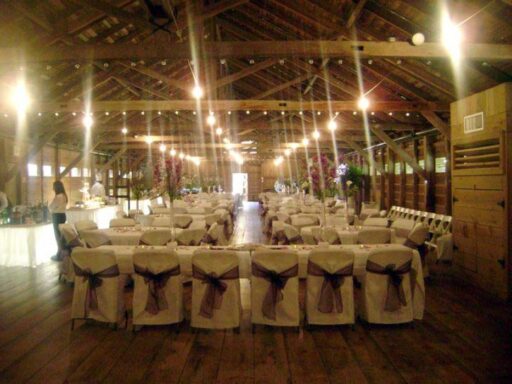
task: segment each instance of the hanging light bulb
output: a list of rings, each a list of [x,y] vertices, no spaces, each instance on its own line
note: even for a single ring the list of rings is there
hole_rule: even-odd
[[[286,157],[289,157],[291,154],[291,150],[289,149],[285,149],[284,153]]]
[[[128,129],[125,127],[123,127],[121,131],[123,135],[126,135],[128,133]]]
[[[84,126],[86,129],[90,129],[91,128],[93,124],[93,120],[90,114],[85,114],[85,115],[82,120],[82,122]]]
[[[199,99],[203,97],[204,96],[204,92],[202,88],[197,84],[196,84],[192,90],[192,94],[194,98]]]
[[[216,123],[216,119],[214,115],[210,115],[208,116],[206,121],[208,125],[212,126]]]
[[[317,130],[316,130],[312,133],[312,137],[316,140],[319,140],[320,136],[320,132]]]
[[[327,126],[330,131],[334,131],[336,130],[338,126],[336,121],[335,120],[331,120],[329,121]]]
[[[179,157],[180,159],[184,159],[185,158],[185,154],[182,152],[180,152]]]
[[[161,153],[162,151],[162,153],[166,151],[166,145],[162,143],[161,145],[160,143],[159,149]]]
[[[170,154],[173,158],[176,154],[176,151],[173,147],[170,151]]]
[[[361,96],[358,101],[358,107],[359,109],[364,111],[368,109],[370,105],[370,103],[368,99],[364,96]]]
[[[221,136],[223,132],[222,128],[221,127],[217,127],[215,133],[217,134],[215,135]]]
[[[304,139],[303,137],[302,143],[305,147],[309,145],[309,139],[305,137]]]

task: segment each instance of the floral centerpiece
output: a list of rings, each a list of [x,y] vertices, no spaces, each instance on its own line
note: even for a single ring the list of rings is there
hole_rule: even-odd
[[[318,156],[313,156],[308,166],[310,181],[310,191],[322,202],[323,210],[323,223],[326,223],[326,216],[325,197],[333,197],[336,193],[336,169],[332,161],[325,155],[322,154]]]
[[[182,160],[174,156],[169,158],[162,158],[158,164],[154,167],[153,179],[156,189],[160,191],[162,195],[166,193],[170,201],[170,222],[173,242],[175,237],[174,222],[174,201],[179,195],[181,186],[183,165]]]
[[[145,180],[143,172],[138,172],[134,174],[131,183],[131,192],[132,198],[136,200],[136,207],[137,213],[139,210],[139,200],[143,199],[149,193]]]
[[[349,199],[353,200],[356,212],[358,211],[358,205],[360,198],[360,192],[362,185],[363,173],[361,168],[352,164],[345,163],[341,160],[340,164],[336,170],[336,174],[339,179],[343,193],[347,199],[347,207]]]

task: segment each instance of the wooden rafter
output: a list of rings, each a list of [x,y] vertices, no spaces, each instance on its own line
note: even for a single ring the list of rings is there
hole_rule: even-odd
[[[319,57],[326,58],[353,57],[356,52],[360,58],[426,58],[449,59],[449,53],[441,43],[425,43],[419,46],[413,46],[406,42],[360,41],[320,41],[303,40],[299,41],[256,41],[202,42],[202,54],[211,59],[255,57]],[[45,50],[33,51],[26,51],[22,48],[14,47],[0,49],[0,64],[17,63],[21,56],[26,62],[41,61],[86,61],[92,58],[96,60],[129,60],[135,57],[145,60],[166,58],[171,59],[193,59],[193,53],[189,43],[177,43],[161,38],[153,38],[142,44],[125,43],[121,44],[104,44],[72,46],[64,50],[57,48],[49,47]],[[462,46],[462,55],[469,60],[512,60],[512,45],[503,44],[468,43]]]

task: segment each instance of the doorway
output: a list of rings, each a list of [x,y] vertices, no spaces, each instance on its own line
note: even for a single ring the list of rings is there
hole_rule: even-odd
[[[233,195],[237,195],[236,194],[240,195],[242,201],[247,201],[248,193],[248,174],[246,173],[232,173],[232,189]]]

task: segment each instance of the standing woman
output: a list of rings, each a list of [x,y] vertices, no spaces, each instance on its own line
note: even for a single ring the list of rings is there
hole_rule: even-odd
[[[59,228],[59,224],[62,224],[66,222],[66,209],[68,201],[68,198],[64,188],[63,184],[59,179],[53,183],[53,189],[55,193],[55,196],[53,200],[50,204],[49,209],[52,214],[52,219],[54,230],[55,238],[58,246],[58,250],[57,255],[53,256],[51,260],[60,261],[62,258],[61,254],[62,246],[62,240]]]

